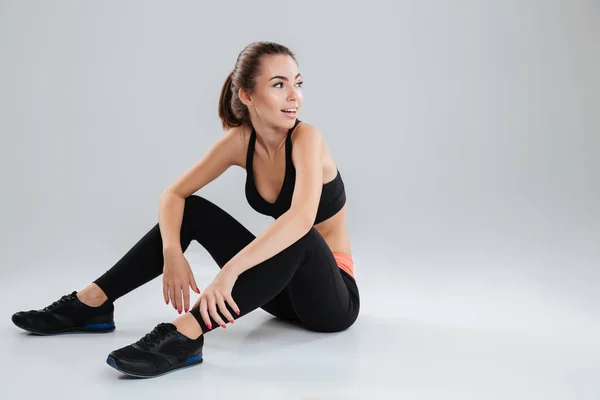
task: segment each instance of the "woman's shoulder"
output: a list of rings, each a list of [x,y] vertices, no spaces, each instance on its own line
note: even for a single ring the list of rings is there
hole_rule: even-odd
[[[296,138],[305,134],[315,134],[322,137],[322,135],[318,129],[314,125],[302,120],[294,127],[290,135],[293,144]]]
[[[235,154],[234,161],[234,165],[245,168],[246,157],[249,140],[252,129],[246,125],[240,125],[242,126],[233,127],[226,130],[223,134],[223,140],[226,140],[230,149],[232,154]]]

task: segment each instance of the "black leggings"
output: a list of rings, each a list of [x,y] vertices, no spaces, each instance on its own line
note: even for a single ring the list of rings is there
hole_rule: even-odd
[[[240,274],[232,289],[232,296],[241,311],[239,316],[227,305],[232,316],[237,319],[259,307],[273,315],[284,320],[299,322],[308,329],[323,332],[341,331],[351,326],[357,318],[360,306],[358,289],[354,279],[338,266],[332,252],[318,231],[313,226],[309,232],[284,250]],[[235,255],[256,238],[253,234],[223,209],[206,199],[197,195],[186,197],[180,236],[181,245],[184,252],[194,238],[202,245],[221,268]],[[162,274],[164,263],[162,241],[159,225],[157,224],[140,239],[114,266],[94,281],[105,293],[111,302]],[[198,306],[190,310],[205,333],[211,330],[205,324],[200,315]],[[212,330],[220,326],[211,318]],[[221,315],[226,324],[227,319]]]

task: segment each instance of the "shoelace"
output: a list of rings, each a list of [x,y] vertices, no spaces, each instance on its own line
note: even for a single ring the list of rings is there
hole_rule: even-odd
[[[74,295],[73,293],[62,296],[59,300],[58,300],[52,303],[51,305],[44,307],[42,311],[46,312],[51,310],[63,304],[72,300]]]
[[[159,323],[154,329],[139,340],[135,343],[146,350],[148,350],[153,347],[163,339],[171,335],[173,331],[171,327],[165,323]]]

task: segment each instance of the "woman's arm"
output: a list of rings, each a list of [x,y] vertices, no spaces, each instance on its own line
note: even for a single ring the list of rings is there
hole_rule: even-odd
[[[223,269],[231,272],[238,276],[242,273],[265,260],[270,258],[294,243],[307,233],[311,227],[306,218],[294,212],[290,209],[278,218],[263,232],[225,264]]]
[[[215,140],[205,155],[164,190],[159,199],[158,215],[159,225],[163,242],[163,251],[178,253],[182,252],[180,244],[180,231],[184,209],[185,199],[219,177],[231,166],[239,164],[239,158],[245,153],[242,134],[239,128],[232,128]]]
[[[158,221],[162,239],[163,247],[163,252],[166,256],[169,253],[183,253],[180,241],[180,232],[182,224],[183,215],[185,204],[185,199],[174,193],[166,190],[161,196],[159,202]]]
[[[280,216],[265,231],[238,253],[224,266],[222,270],[229,270],[238,276],[243,272],[281,252],[310,231],[315,220],[322,190],[323,180],[323,151],[324,147],[322,135],[312,125],[305,125],[297,133],[292,152],[292,157],[296,171],[296,180],[290,209]]]

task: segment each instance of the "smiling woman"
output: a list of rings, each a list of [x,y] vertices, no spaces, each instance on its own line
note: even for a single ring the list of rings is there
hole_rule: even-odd
[[[303,95],[301,90],[303,83],[294,54],[286,47],[275,43],[265,42],[255,42],[247,46],[238,56],[234,68],[227,77],[222,89],[219,104],[219,115],[221,119],[223,128],[227,129],[244,125],[253,126],[251,112],[257,112],[261,117],[276,116],[281,115],[289,119],[293,124],[303,100]],[[294,71],[289,75],[281,72]],[[295,92],[290,97],[290,91]]]
[[[255,42],[247,46],[240,54],[223,87],[218,109],[224,132],[199,161],[168,186],[160,196],[158,222],[116,264],[83,290],[66,295],[43,310],[15,313],[12,322],[26,330],[42,334],[73,332],[109,332],[114,330],[113,303],[119,298],[162,274],[163,278],[162,292],[165,302],[184,314],[171,323],[161,323],[135,343],[111,352],[106,360],[109,365],[126,374],[142,377],[155,376],[203,362],[204,335],[260,308],[281,319],[294,322],[307,329],[323,332],[338,332],[349,328],[358,317],[360,304],[346,224],[346,194],[342,176],[329,152],[323,136],[315,127],[296,118],[303,104],[302,79],[294,54],[285,46],[270,42]],[[274,222],[257,237],[217,204],[195,193],[234,165],[247,169],[246,197],[253,210],[274,217]],[[216,277],[201,293],[184,253],[193,239],[206,249],[220,268]],[[201,295],[190,310],[190,288]]]

